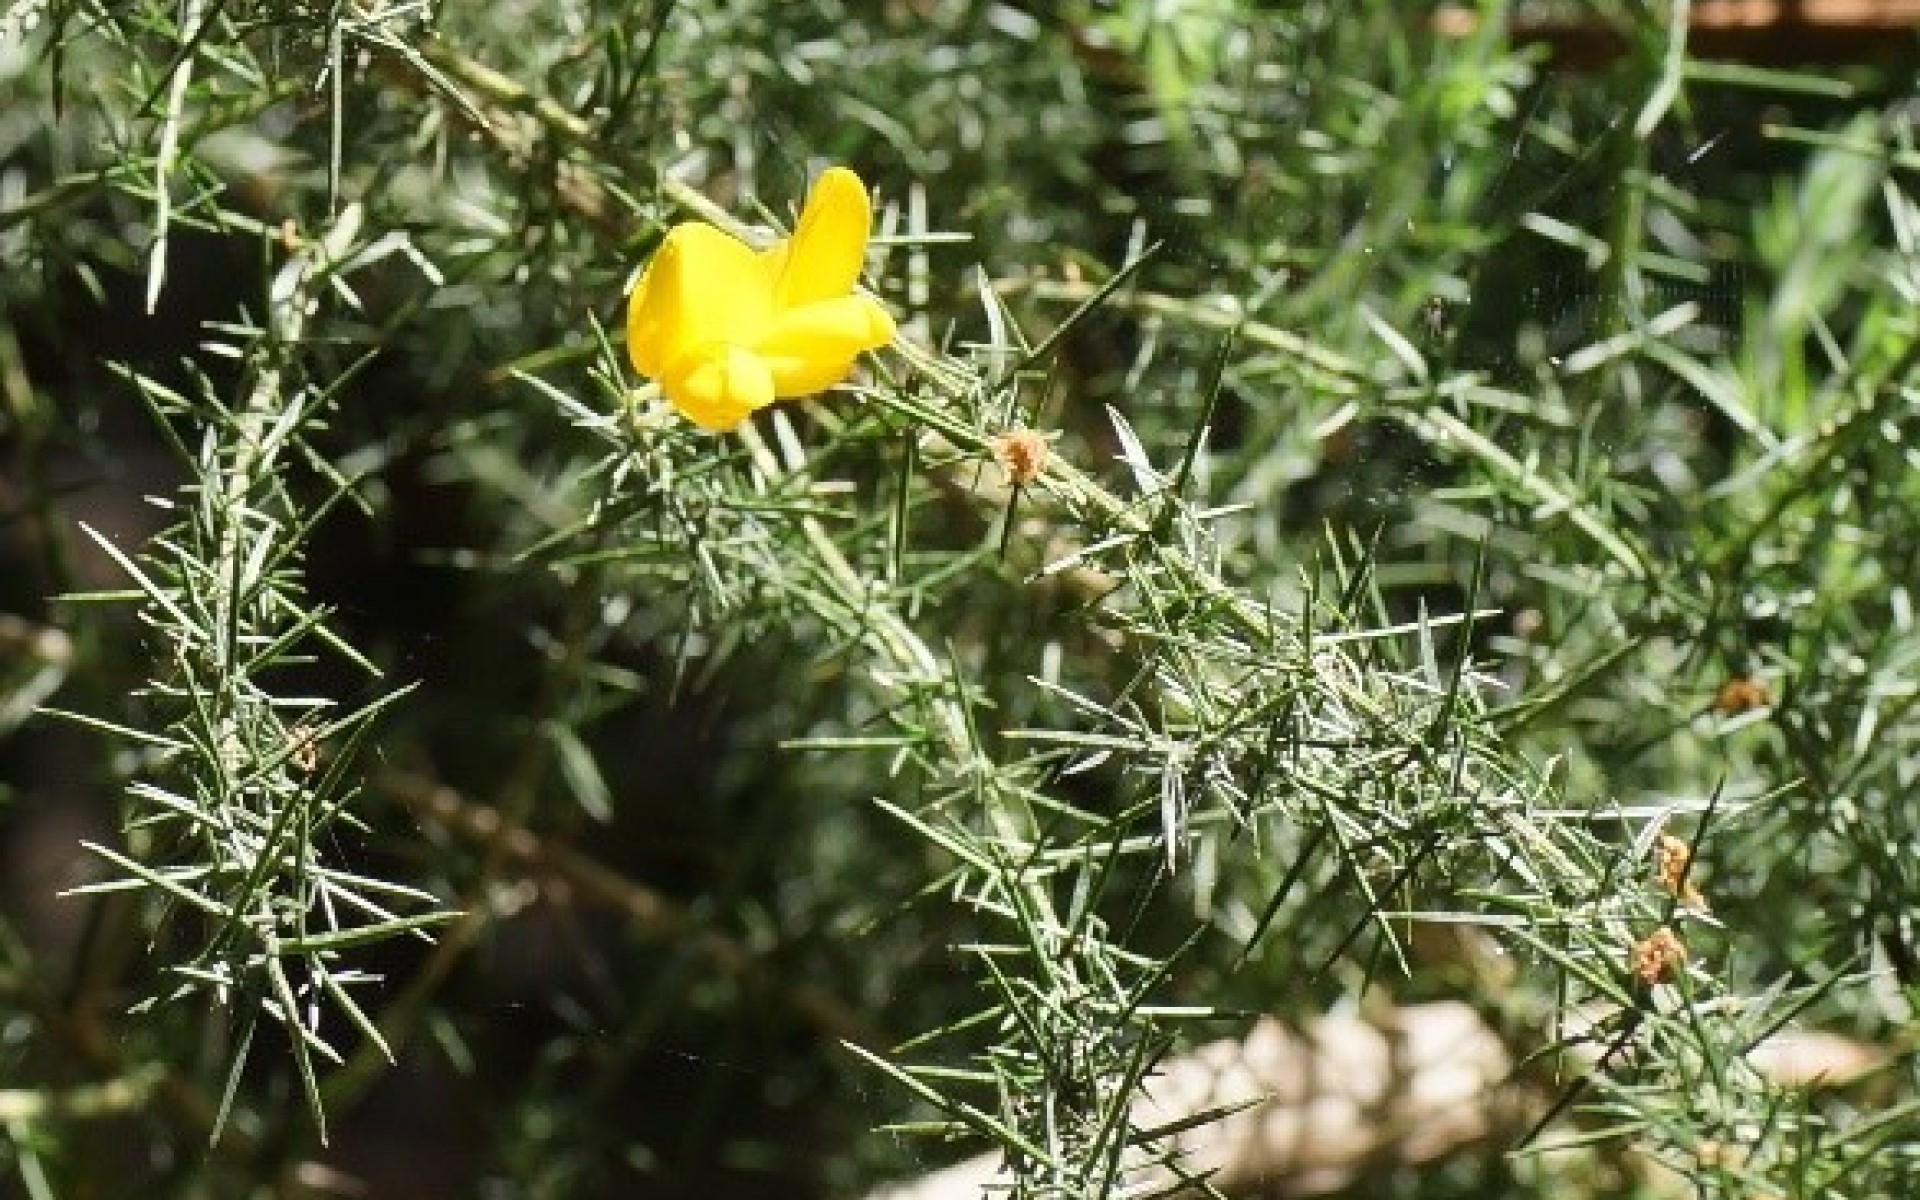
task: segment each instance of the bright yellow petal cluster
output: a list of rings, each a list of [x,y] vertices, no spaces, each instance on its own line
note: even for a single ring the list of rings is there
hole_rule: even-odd
[[[875,299],[855,292],[872,221],[866,187],[852,171],[837,166],[824,172],[810,192],[794,234],[759,253],[714,225],[686,222],[671,229],[633,291],[628,314],[628,352],[637,371],[658,381],[664,396],[688,419],[709,430],[729,430],[772,401],[815,393],[846,379],[858,354],[886,345],[896,333],[893,319]]]

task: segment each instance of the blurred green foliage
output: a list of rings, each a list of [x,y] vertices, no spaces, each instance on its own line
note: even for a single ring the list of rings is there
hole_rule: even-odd
[[[0,12],[0,832],[11,874],[0,924],[0,1157],[24,1196],[479,1195],[854,1195],[989,1146],[1013,1149],[1024,1195],[1118,1193],[1121,1153],[1161,1154],[1126,1105],[1160,1056],[1279,1017],[1462,998],[1506,1041],[1531,1109],[1443,1163],[1369,1163],[1352,1195],[1903,1197],[1914,1193],[1912,998],[1920,975],[1914,583],[1920,546],[1920,229],[1914,39],[1867,63],[1778,69],[1693,56],[1671,5],[1558,6],[1619,51],[1583,70],[1506,36],[1513,5],[1480,3],[1463,33],[1418,3],[1221,0],[517,1],[15,0]],[[824,163],[854,165],[882,207],[869,281],[906,330],[851,390],[776,409],[736,438],[702,435],[646,401],[621,349],[625,290],[667,226],[696,217],[779,229]],[[1753,1044],[1791,1024],[1873,1048],[1881,1065],[1850,1086],[1781,1086],[1747,1064]],[[995,439],[1022,427],[1046,432],[1053,466],[1029,487],[1005,487]],[[1681,906],[1648,865],[1659,834],[1691,842],[1704,911]],[[1665,924],[1688,946],[1685,971],[1652,987],[1628,969],[1634,943]],[[1570,1019],[1599,1012],[1603,1067],[1587,1073]]]

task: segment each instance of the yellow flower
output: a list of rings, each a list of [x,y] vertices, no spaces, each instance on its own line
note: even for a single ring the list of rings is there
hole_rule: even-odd
[[[855,292],[872,221],[866,188],[854,172],[836,166],[823,173],[810,192],[793,236],[759,252],[711,224],[688,221],[671,229],[632,292],[628,316],[628,351],[636,370],[658,381],[664,396],[687,418],[709,430],[729,430],[772,401],[815,393],[845,380],[858,354],[885,345],[895,334],[894,320],[875,299]]]

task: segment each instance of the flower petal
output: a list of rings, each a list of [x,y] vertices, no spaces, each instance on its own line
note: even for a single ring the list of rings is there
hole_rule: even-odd
[[[848,295],[859,278],[871,225],[871,208],[864,184],[853,171],[837,166],[826,170],[812,187],[793,236],[764,252],[760,259],[772,282],[774,306],[777,310]]]
[[[766,359],[775,385],[777,397],[783,399],[809,396],[826,390],[844,381],[851,374],[856,360],[851,356],[839,359],[817,358],[810,359],[774,357]]]
[[[884,307],[868,296],[844,296],[779,312],[750,347],[770,356],[825,356],[844,357],[886,345],[895,336],[895,323]]]
[[[762,333],[771,316],[773,303],[767,276],[757,257],[744,243],[713,226],[702,223],[682,223],[670,231],[635,288],[630,301],[628,320],[628,353],[637,371],[657,379],[664,378],[690,350],[715,342],[750,343]]]
[[[743,347],[727,344],[711,344],[683,357],[675,370],[662,379],[662,391],[680,412],[702,428],[715,431],[731,430],[755,410],[774,402],[776,388],[768,361]]]
[[[846,378],[856,354],[887,344],[896,332],[893,320],[883,307],[868,297],[852,296],[805,305],[779,314],[752,348],[770,362],[777,396],[790,397],[819,391]]]

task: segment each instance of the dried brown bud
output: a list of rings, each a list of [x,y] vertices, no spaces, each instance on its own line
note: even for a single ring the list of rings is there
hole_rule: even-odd
[[[1745,1169],[1751,1158],[1750,1147],[1710,1138],[1699,1142],[1694,1149],[1695,1158],[1701,1167],[1711,1170],[1738,1171]],[[1763,1193],[1754,1200],[1768,1200],[1774,1193]]]
[[[1737,715],[1772,704],[1773,699],[1770,690],[1763,680],[1747,677],[1736,677],[1725,682],[1716,693],[1712,706],[1714,711],[1724,716]]]
[[[1648,986],[1666,980],[1687,959],[1686,947],[1670,927],[1661,926],[1632,948],[1629,965],[1634,975]]]
[[[1688,878],[1693,852],[1691,846],[1683,839],[1663,833],[1656,840],[1653,851],[1656,876],[1662,887],[1690,907],[1705,909],[1707,905],[1704,897]]]
[[[319,730],[300,724],[290,731],[290,760],[300,772],[310,774],[319,767],[321,750]]]
[[[1024,487],[1045,472],[1052,450],[1046,436],[1037,431],[1025,428],[1016,428],[992,439],[993,455],[1005,473],[1010,487]]]

